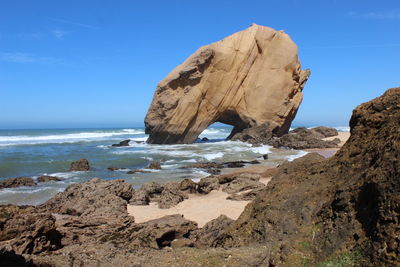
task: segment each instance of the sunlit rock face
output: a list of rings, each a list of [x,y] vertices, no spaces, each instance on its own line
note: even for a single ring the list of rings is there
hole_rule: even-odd
[[[152,102],[145,119],[146,133],[150,134],[148,142],[158,144],[191,143],[212,123],[219,122],[234,126],[231,137],[245,129],[267,125],[267,129],[275,135],[279,136],[287,132],[302,100],[302,90],[310,74],[310,70],[302,70],[297,53],[297,47],[286,33],[254,24],[245,30],[234,34],[222,40],[200,48],[159,83],[155,92]]]

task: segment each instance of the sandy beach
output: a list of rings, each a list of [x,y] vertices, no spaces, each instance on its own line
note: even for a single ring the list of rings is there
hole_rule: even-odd
[[[205,195],[193,194],[189,194],[189,198],[175,206],[168,209],[159,209],[157,203],[152,202],[148,205],[143,206],[129,205],[127,207],[128,213],[134,217],[136,223],[141,223],[160,218],[167,215],[180,214],[185,218],[196,222],[200,228],[202,227],[208,222],[222,215],[225,215],[234,220],[238,218],[246,206],[250,201],[227,200],[228,194],[220,190],[214,190]],[[258,165],[254,165],[241,169],[225,169],[223,173],[227,175],[246,173],[257,174],[262,175],[260,181],[266,185],[268,184],[273,174],[273,168],[262,164]],[[339,132],[338,136],[326,138],[323,140],[332,140],[338,137],[341,141],[338,148],[316,149],[306,149],[307,152],[315,152],[327,158],[333,156],[339,149],[346,142],[350,136],[350,132]]]
[[[327,158],[332,157],[346,142],[349,138],[350,136],[350,132],[338,132],[338,135],[336,136],[326,138],[322,139],[328,141],[330,140],[334,140],[335,138],[339,138],[341,142],[339,143],[339,147],[335,148],[326,148],[322,149],[318,148],[312,149],[305,149],[305,151],[310,152],[315,152]]]

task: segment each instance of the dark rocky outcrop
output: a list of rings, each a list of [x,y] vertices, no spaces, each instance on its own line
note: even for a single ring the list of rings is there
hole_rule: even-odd
[[[72,162],[70,167],[69,171],[88,171],[90,170],[90,166],[88,160],[86,159],[82,159]]]
[[[133,218],[127,215],[126,206],[136,191],[128,184],[120,180],[104,181],[97,179],[78,185],[73,185],[39,207],[6,205],[0,206],[0,264],[12,262],[16,266],[169,266],[175,265],[194,266],[343,266],[343,262],[351,266],[400,266],[400,260],[400,178],[400,106],[400,87],[387,91],[383,96],[361,105],[354,110],[350,121],[351,131],[350,139],[332,158],[326,159],[317,154],[313,153],[265,172],[274,175],[268,186],[258,190],[255,198],[235,222],[221,215],[199,230],[196,224],[176,214],[144,223],[135,223]],[[231,183],[246,176],[249,181],[257,181],[257,174],[222,175],[203,178],[202,189],[214,186],[225,189]],[[148,184],[142,190],[158,199],[166,187],[170,191],[180,190],[188,192],[194,188],[200,191],[201,186],[187,182],[170,185]]]
[[[295,149],[325,148],[337,148],[340,141],[339,137],[332,140],[323,140],[324,138],[329,137],[333,134],[338,135],[336,129],[325,127],[318,127],[313,129],[301,128],[297,128],[281,137],[275,137],[266,142],[275,147],[285,147]]]
[[[134,170],[131,170],[126,173],[128,174],[143,173],[151,173],[151,171],[142,170],[138,169]]]
[[[61,248],[61,233],[56,228],[55,219],[50,212],[39,212],[33,207],[27,206],[4,205],[0,207],[0,247],[4,246],[11,248],[15,252],[19,254],[37,254],[42,252],[55,250]]]
[[[113,147],[118,147],[129,146],[129,144],[131,140],[129,139],[125,140],[124,140],[120,142],[117,144],[112,144]]]
[[[0,181],[0,189],[7,188],[13,188],[23,186],[33,186],[37,185],[33,179],[28,177],[18,177],[16,178],[10,178]]]
[[[350,121],[351,135],[348,141],[335,156],[326,160],[315,154],[311,154],[279,167],[278,174],[274,176],[268,186],[258,194],[254,202],[248,205],[238,220],[226,229],[214,240],[213,245],[220,246],[240,246],[259,243],[267,247],[264,263],[270,266],[297,266],[307,264],[313,264],[331,259],[337,259],[345,255],[349,257],[357,257],[358,264],[370,266],[396,266],[400,264],[400,248],[399,244],[400,188],[400,132],[395,129],[400,129],[400,88],[394,88],[387,91],[383,96],[361,105],[354,110]]]
[[[61,181],[62,179],[60,178],[55,176],[43,175],[44,176],[39,176],[37,180],[38,182],[42,182],[57,181]]]
[[[153,161],[151,162],[150,162],[147,168],[148,169],[154,169],[158,170],[161,169],[161,163],[158,161]]]

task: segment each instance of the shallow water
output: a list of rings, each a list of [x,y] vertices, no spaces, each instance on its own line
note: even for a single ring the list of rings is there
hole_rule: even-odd
[[[210,141],[186,145],[149,145],[144,142],[147,138],[143,128],[119,129],[72,129],[30,130],[0,130],[0,180],[11,177],[28,176],[35,179],[41,175],[52,175],[60,177],[63,181],[40,183],[34,187],[24,187],[0,190],[0,204],[10,203],[19,204],[38,204],[44,202],[58,192],[62,191],[71,183],[82,182],[94,177],[98,177],[107,180],[121,178],[137,187],[146,182],[157,180],[161,181],[176,180],[187,178],[198,179],[209,175],[200,169],[181,169],[182,166],[197,162],[207,162],[211,161],[220,162],[260,159],[263,154],[269,154],[269,159],[262,164],[274,166],[286,159],[291,160],[305,154],[301,151],[281,149],[273,149],[269,146],[255,147],[245,143],[224,140],[231,132],[231,127],[212,127],[201,133],[200,138],[207,137]],[[90,162],[91,170],[87,172],[67,172],[71,162],[85,157]],[[127,174],[128,170],[145,168],[153,160],[161,161],[162,170],[154,170],[150,173]],[[126,139],[131,139],[130,146],[126,147],[112,147],[111,145]],[[109,171],[107,167],[125,168],[118,171]]]

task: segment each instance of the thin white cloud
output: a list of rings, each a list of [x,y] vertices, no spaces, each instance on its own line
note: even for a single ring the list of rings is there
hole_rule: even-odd
[[[56,38],[60,40],[64,38],[63,37],[72,32],[70,31],[65,31],[57,29],[52,31],[51,30],[51,34]]]
[[[378,11],[362,13],[356,12],[349,12],[347,15],[351,17],[365,19],[384,20],[400,20],[400,10],[391,10],[389,11]]]
[[[0,52],[0,62],[19,63],[25,64],[30,63],[36,63],[50,65],[58,65],[63,64],[61,60],[59,59],[54,58],[50,57],[44,57],[36,56],[32,54],[28,53],[12,52]]]
[[[48,18],[49,20],[66,24],[82,27],[90,29],[100,29],[100,27],[95,26],[87,24],[80,23],[67,20],[56,18]]]

